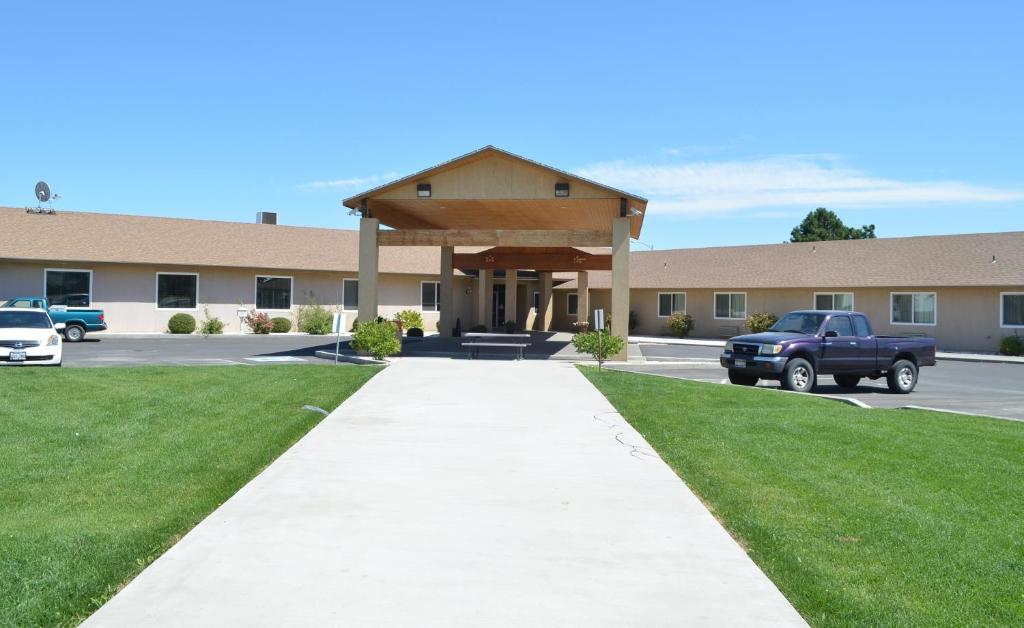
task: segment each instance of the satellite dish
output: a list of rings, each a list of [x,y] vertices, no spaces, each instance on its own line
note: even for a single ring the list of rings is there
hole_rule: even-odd
[[[35,195],[39,202],[48,202],[51,197],[51,192],[47,183],[43,181],[39,181],[35,186]]]

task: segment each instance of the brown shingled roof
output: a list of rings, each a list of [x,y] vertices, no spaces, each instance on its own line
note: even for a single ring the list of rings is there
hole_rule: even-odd
[[[0,259],[157,264],[355,272],[358,265],[358,232],[351,230],[170,218],[64,211],[51,215],[28,214],[24,208],[0,207]],[[440,268],[440,250],[436,247],[381,247],[380,273],[437,274]]]
[[[631,252],[630,287],[635,288],[714,288],[720,289],[804,287],[833,288],[911,286],[1024,286],[1024,232],[974,234],[724,247]],[[589,283],[591,288],[610,288],[610,272],[591,272]],[[576,281],[560,285],[557,289],[576,289]]]

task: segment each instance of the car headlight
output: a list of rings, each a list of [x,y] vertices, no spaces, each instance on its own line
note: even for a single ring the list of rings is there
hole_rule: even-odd
[[[55,335],[50,335],[47,341],[46,346],[56,346],[60,343],[59,336],[54,334]]]
[[[725,344],[724,349],[725,352],[732,352],[733,350],[733,342],[728,340]]]
[[[761,355],[775,355],[780,354],[784,347],[780,344],[765,344],[760,346],[760,351],[759,351]]]

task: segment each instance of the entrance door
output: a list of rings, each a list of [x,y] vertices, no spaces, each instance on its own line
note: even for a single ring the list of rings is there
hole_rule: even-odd
[[[504,284],[494,284],[492,287],[492,318],[491,325],[493,329],[500,328],[506,319],[505,314],[505,288]]]

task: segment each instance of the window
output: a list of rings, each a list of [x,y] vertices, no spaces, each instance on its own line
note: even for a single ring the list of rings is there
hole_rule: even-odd
[[[292,278],[276,276],[256,276],[256,309],[275,310],[290,310],[292,306]]]
[[[1024,293],[1001,293],[1001,327],[1024,327]]]
[[[573,316],[578,315],[578,293],[567,293],[567,314]]]
[[[854,307],[854,302],[853,293],[815,293],[815,301],[814,308],[818,310],[836,310],[853,311]]]
[[[440,307],[439,297],[440,297],[440,282],[426,282],[421,282],[421,307],[422,311],[439,311]]]
[[[156,307],[160,309],[196,309],[198,300],[198,275],[193,273],[157,273],[156,278],[157,282]]]
[[[870,327],[866,317],[855,315],[853,319],[856,336],[861,337],[870,337],[871,335]]]
[[[358,280],[352,279],[344,279],[342,289],[342,310],[358,311]]]
[[[535,312],[539,311],[540,297],[540,291],[533,291],[532,302],[532,307]]]
[[[832,316],[826,326],[826,335],[830,332],[835,332],[835,335],[842,337],[851,337],[854,335],[852,325],[849,316]]]
[[[921,293],[891,293],[891,324],[922,325],[936,325],[937,299],[935,292],[923,292]]]
[[[719,319],[746,319],[746,293],[715,293],[715,305],[714,318]]]
[[[45,277],[45,295],[51,305],[71,307],[91,307],[92,271],[88,270],[52,270],[48,269],[44,271]]]
[[[658,317],[668,317],[677,312],[686,312],[686,293],[658,293]]]

